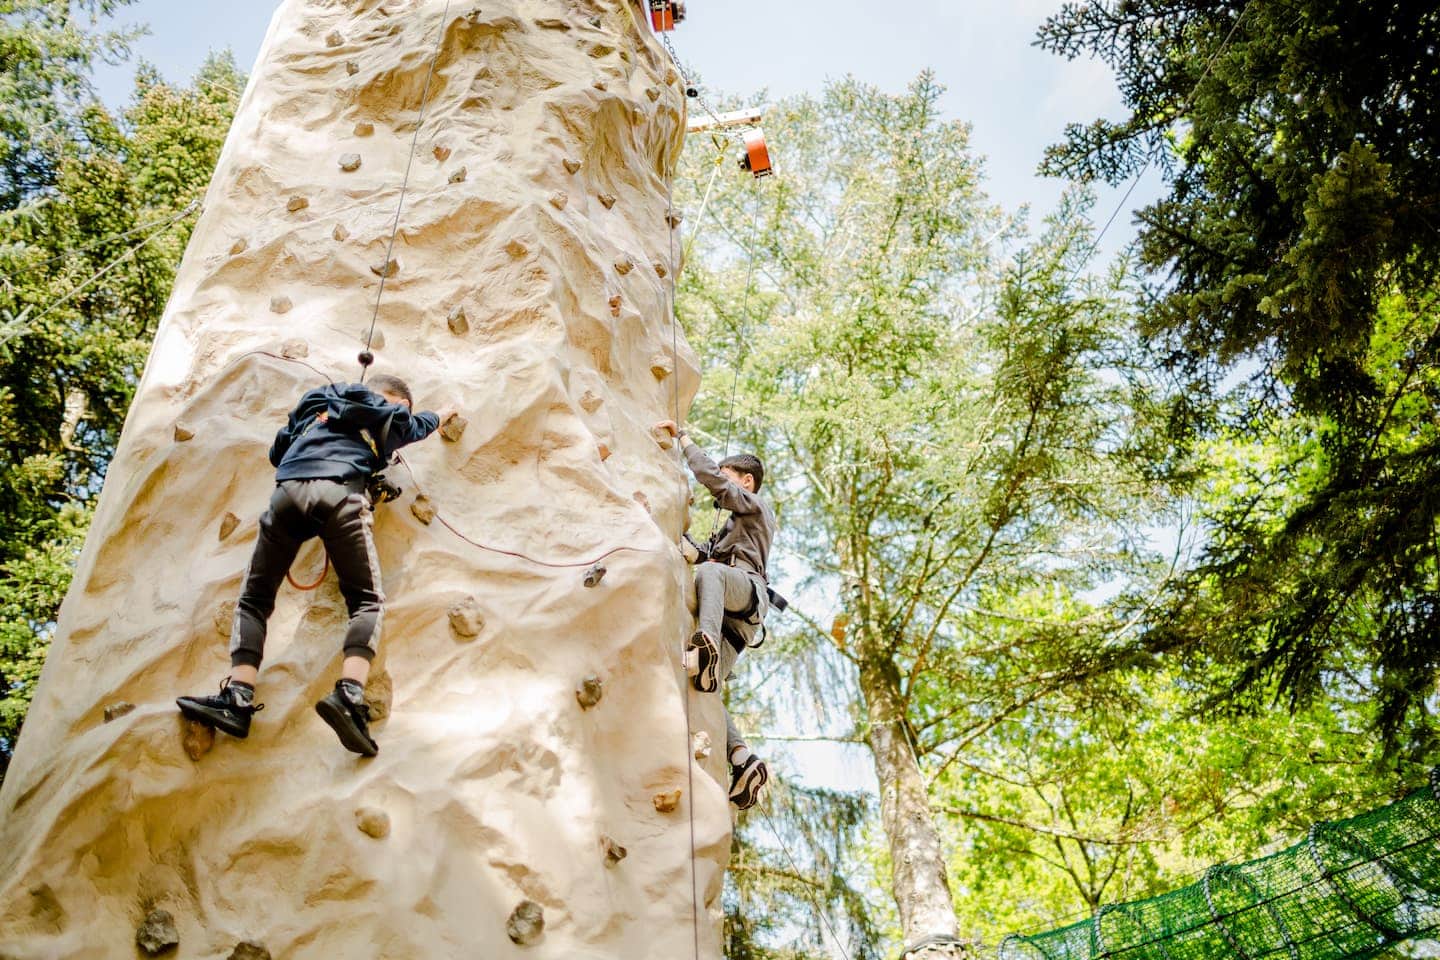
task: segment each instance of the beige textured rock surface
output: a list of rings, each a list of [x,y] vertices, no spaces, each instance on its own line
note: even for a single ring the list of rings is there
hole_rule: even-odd
[[[719,958],[718,901],[731,827],[720,758],[692,764],[678,649],[689,631],[688,574],[676,547],[687,499],[679,463],[650,438],[649,425],[690,401],[698,381],[688,346],[657,381],[651,365],[671,344],[666,282],[628,265],[673,260],[663,173],[682,143],[684,98],[637,8],[621,0],[501,0],[455,5],[442,25],[443,0],[287,0],[277,12],[206,201],[110,473],[17,754],[0,795],[0,955],[10,960],[133,957],[137,928],[157,909],[171,914],[184,957],[221,958],[250,941],[283,958],[677,958],[692,956],[690,815],[695,821],[702,957]],[[327,376],[355,379],[358,327],[368,324],[437,30],[444,34],[378,322],[387,335],[375,369],[407,376],[421,406],[457,405],[470,423],[460,438],[410,447],[402,501],[379,508],[375,527],[389,600],[376,674],[389,716],[375,726],[381,754],[364,761],[342,749],[311,707],[335,680],[344,610],[332,573],[315,592],[280,591],[250,739],[221,737],[192,763],[173,697],[212,691],[228,667],[223,636],[273,477],[264,452],[295,397]],[[715,697],[691,696],[695,726],[723,736]],[[573,566],[547,567],[473,546],[445,525],[477,542]],[[587,677],[603,683],[604,697],[586,710],[575,692]],[[386,820],[383,840],[357,829],[356,810]],[[524,901],[544,913],[522,931],[507,922]],[[581,583],[587,567],[619,547],[594,588]],[[314,544],[296,560],[302,578],[321,568]],[[436,518],[425,526],[409,508],[422,490]],[[448,612],[473,597],[460,625],[476,637],[457,636]],[[105,708],[123,700],[136,708],[105,723]],[[230,536],[216,537],[228,513],[241,521]]]

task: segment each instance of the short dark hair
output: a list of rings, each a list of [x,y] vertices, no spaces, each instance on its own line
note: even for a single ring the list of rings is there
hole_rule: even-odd
[[[371,378],[369,385],[374,393],[389,393],[402,397],[408,405],[414,406],[411,392],[407,384],[397,376],[389,374],[378,374]]]
[[[763,482],[764,470],[762,462],[755,454],[743,453],[727,457],[719,464],[723,468],[731,468],[739,473],[748,475],[752,478],[755,493],[759,491]]]

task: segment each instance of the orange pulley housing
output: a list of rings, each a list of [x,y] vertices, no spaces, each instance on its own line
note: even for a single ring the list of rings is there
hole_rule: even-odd
[[[751,172],[756,179],[774,174],[765,141],[763,130],[758,127],[746,132],[743,136],[745,155],[739,162],[740,169]]]
[[[683,22],[685,18],[685,5],[683,0],[650,0],[652,27],[655,32],[665,32],[673,30],[676,24]]]

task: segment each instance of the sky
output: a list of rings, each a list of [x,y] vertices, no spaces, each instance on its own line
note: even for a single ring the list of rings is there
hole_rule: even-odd
[[[942,103],[947,117],[972,123],[972,146],[986,159],[989,195],[1011,212],[1028,203],[1034,219],[1053,209],[1066,184],[1035,175],[1045,146],[1060,139],[1065,123],[1121,116],[1121,103],[1107,67],[1089,60],[1068,62],[1031,45],[1038,25],[1059,8],[1060,0],[910,0],[906,3],[847,0],[790,0],[786,3],[727,0],[687,0],[688,17],[671,36],[682,62],[699,75],[711,99],[722,93],[743,95],[750,102],[821,90],[826,80],[852,75],[885,91],[898,92],[925,67],[948,89]],[[230,48],[241,68],[250,71],[278,2],[268,0],[138,0],[117,18],[121,24],[148,25],[149,34],[136,42],[134,59],[150,61],[169,79],[182,82],[192,76],[209,51]],[[769,742],[764,749],[782,754],[810,785],[841,789],[875,786],[866,751],[849,744]],[[1154,198],[1159,185],[1153,172],[1143,179],[1099,247],[1103,255],[1113,255],[1134,237],[1130,209]],[[99,70],[96,80],[102,97],[115,107],[130,98],[134,62]],[[765,683],[764,650],[746,656],[739,682]],[[1119,207],[1121,190],[1101,189],[1093,217],[1101,224]],[[771,734],[807,736],[820,732],[816,723],[800,722]],[[776,157],[777,175],[783,176],[784,157]]]

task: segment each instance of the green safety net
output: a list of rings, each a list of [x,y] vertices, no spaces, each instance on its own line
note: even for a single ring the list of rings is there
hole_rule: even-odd
[[[1244,863],[1212,866],[1198,883],[1149,899],[1105,906],[1088,920],[1032,936],[1012,935],[1000,944],[999,960],[1213,960],[1345,960],[1385,956],[1399,943],[1428,936],[1440,925],[1440,768],[1435,768],[1426,786],[1387,806],[1346,820],[1314,824],[1303,841],[1272,855]]]

